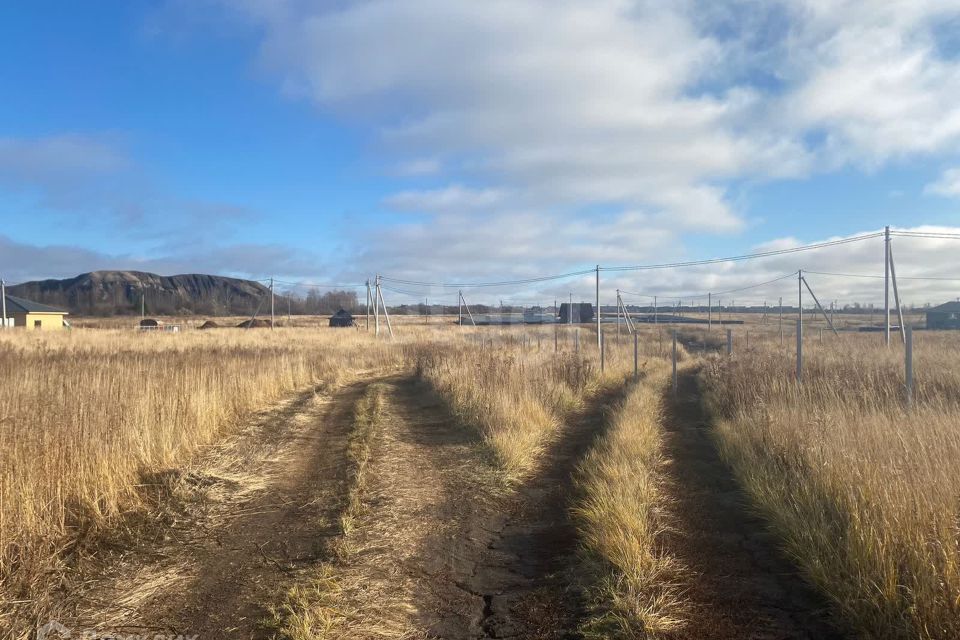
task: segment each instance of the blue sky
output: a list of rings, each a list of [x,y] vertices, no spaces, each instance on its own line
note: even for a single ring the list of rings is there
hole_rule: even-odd
[[[0,274],[9,281],[66,276],[101,268],[144,269],[163,273],[204,272],[327,282],[357,282],[377,272],[421,280],[501,279],[570,271],[595,264],[618,265],[733,254],[895,227],[960,228],[960,54],[960,2],[884,0],[858,2],[547,0],[359,0],[352,2],[178,0],[169,2],[31,2],[0,5],[0,198]],[[628,274],[609,280],[610,287],[680,292],[732,287],[813,263],[844,272],[876,272],[875,251],[847,251],[809,258],[661,274],[653,281]],[[903,240],[904,273],[957,276],[954,245]],[[872,300],[877,293],[860,281],[823,282],[838,298]],[[498,293],[548,297],[590,285],[586,280]],[[955,297],[951,284],[915,285],[914,300]]]

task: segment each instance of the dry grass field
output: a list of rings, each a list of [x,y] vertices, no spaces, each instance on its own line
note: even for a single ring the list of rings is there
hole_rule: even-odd
[[[915,338],[915,407],[909,411],[904,405],[902,347],[896,340],[889,350],[879,346],[877,336],[832,336],[822,344],[811,340],[806,354],[804,384],[798,389],[792,375],[794,363],[790,354],[767,340],[731,359],[713,358],[701,372],[709,405],[717,415],[716,432],[723,451],[747,489],[812,582],[825,592],[852,627],[874,637],[960,638],[960,476],[956,472],[960,456],[960,343],[955,333],[916,333]]]
[[[725,356],[723,331],[684,326],[679,337],[680,393],[671,393],[670,326],[640,326],[636,383],[633,337],[606,325],[603,363],[590,327],[455,327],[449,319],[396,318],[396,338],[377,340],[364,330],[328,330],[323,318],[302,318],[282,328],[139,333],[123,319],[76,323],[74,331],[58,334],[0,333],[0,366],[11,372],[0,384],[0,634],[25,639],[50,611],[102,629],[178,626],[214,634],[224,620],[237,620],[232,637],[342,638],[355,637],[501,637],[511,628],[519,637],[736,638],[752,629],[780,637],[830,637],[806,618],[820,597],[830,604],[834,637],[951,638],[960,636],[959,465],[960,461],[960,342],[954,334],[916,333],[916,401],[909,411],[902,401],[902,345],[882,349],[878,334],[819,335],[819,325],[809,325],[804,385],[795,385],[792,329],[781,344],[776,322],[752,318],[735,332],[735,354]],[[223,461],[256,477],[255,492],[239,492],[216,478]],[[812,601],[796,597],[788,620],[776,593],[796,590],[787,573],[810,585]],[[202,509],[164,504],[185,482]],[[222,599],[236,583],[249,584],[237,601]],[[52,605],[53,593],[73,597],[71,607]],[[225,558],[222,540],[237,540]]]

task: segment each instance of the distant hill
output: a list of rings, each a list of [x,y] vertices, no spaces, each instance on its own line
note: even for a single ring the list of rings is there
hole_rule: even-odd
[[[178,315],[191,314],[214,315],[251,315],[262,302],[261,313],[269,313],[269,289],[258,282],[226,277],[200,274],[166,276],[136,271],[97,271],[66,279],[51,279],[24,283],[7,288],[10,294],[45,304],[67,309],[71,314],[102,316],[140,313],[142,296],[145,300],[146,314],[151,315]]]

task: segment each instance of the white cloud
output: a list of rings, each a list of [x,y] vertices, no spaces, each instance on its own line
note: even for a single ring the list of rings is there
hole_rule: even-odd
[[[264,28],[261,64],[281,75],[283,89],[380,129],[384,145],[412,158],[457,158],[447,170],[518,193],[523,203],[547,208],[602,204],[664,212],[677,224],[697,225],[707,219],[716,232],[740,229],[742,220],[715,182],[748,173],[795,174],[808,165],[803,148],[769,130],[752,132],[737,130],[756,104],[753,89],[734,87],[717,95],[700,94],[694,89],[724,55],[714,38],[696,32],[681,4],[598,1],[494,0],[478,3],[437,0],[376,0],[342,5],[255,2],[246,6]]]
[[[404,191],[394,194],[386,199],[385,204],[394,209],[402,211],[434,213],[465,212],[476,210],[487,209],[498,204],[504,200],[504,194],[498,190],[490,189],[473,189],[464,187],[460,185],[452,185],[442,189],[428,190],[412,190]]]
[[[960,197],[960,168],[951,168],[945,170],[941,175],[938,180],[927,185],[924,189],[924,193],[950,197]]]
[[[398,222],[366,238],[367,256],[385,270],[423,275],[454,272],[468,275],[564,272],[576,264],[646,261],[682,252],[680,233],[735,233],[746,227],[745,215],[732,196],[731,185],[807,176],[844,167],[872,170],[889,163],[943,156],[955,152],[960,139],[960,56],[942,29],[960,20],[958,0],[731,0],[727,2],[636,0],[376,0],[329,2],[247,0],[223,4],[234,17],[240,12],[257,27],[261,45],[258,63],[287,93],[376,133],[393,174],[411,178],[430,176],[430,189],[417,182],[384,199],[388,207],[437,215],[415,225]],[[681,289],[696,283],[667,276],[662,283]],[[776,212],[767,212],[765,225],[776,228]]]

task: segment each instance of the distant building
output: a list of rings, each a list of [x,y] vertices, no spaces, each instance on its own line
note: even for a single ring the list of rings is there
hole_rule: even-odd
[[[352,314],[342,308],[330,317],[329,324],[330,327],[349,327],[354,326],[354,320]]]
[[[927,310],[926,315],[926,325],[928,329],[951,329],[956,330],[960,329],[960,301],[952,301]]]
[[[560,323],[588,323],[593,321],[594,317],[594,309],[592,303],[574,303],[572,307],[572,312],[573,316],[571,321],[570,315],[571,311],[571,307],[569,303],[561,303],[559,313]]]
[[[69,312],[14,296],[5,295],[7,321],[8,325],[30,329],[47,330],[59,330],[66,326],[65,317]]]

